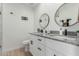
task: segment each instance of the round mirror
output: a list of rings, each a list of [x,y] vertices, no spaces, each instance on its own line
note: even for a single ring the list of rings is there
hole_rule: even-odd
[[[55,14],[55,22],[60,26],[66,27],[74,25],[79,22],[79,4],[77,3],[66,3],[64,4],[58,8],[58,9]]]
[[[50,19],[48,14],[44,13],[45,14],[42,14],[39,20],[40,27],[43,29],[44,29],[48,26],[49,22]]]

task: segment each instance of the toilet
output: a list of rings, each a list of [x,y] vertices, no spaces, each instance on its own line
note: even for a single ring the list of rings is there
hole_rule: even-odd
[[[30,40],[27,40],[23,41],[23,43],[25,52],[28,52],[29,50],[29,48]]]

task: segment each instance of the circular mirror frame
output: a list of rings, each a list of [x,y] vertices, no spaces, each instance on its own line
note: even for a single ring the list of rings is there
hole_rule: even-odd
[[[59,25],[60,27],[64,27],[66,26],[63,26],[59,24],[58,23],[56,20],[58,10],[64,5],[66,4],[70,4],[68,3],[64,3],[60,6],[59,6],[55,13],[54,19],[57,25]],[[78,22],[75,23],[71,25],[67,26],[66,27],[69,27],[70,27],[78,23]]]
[[[46,27],[49,25],[50,19],[49,15],[47,13],[43,13],[39,19],[39,24],[42,29],[48,28]],[[40,20],[43,15],[44,17],[44,15],[48,16],[48,22],[44,27],[40,24]]]

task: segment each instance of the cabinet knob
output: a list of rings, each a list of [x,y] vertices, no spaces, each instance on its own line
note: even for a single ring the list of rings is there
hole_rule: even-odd
[[[31,39],[31,45],[33,45],[33,41]]]
[[[37,49],[41,51],[42,49],[38,47]]]
[[[38,39],[38,41],[43,41],[40,39]]]

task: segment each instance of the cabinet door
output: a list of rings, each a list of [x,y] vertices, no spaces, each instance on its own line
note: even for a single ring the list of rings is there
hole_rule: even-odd
[[[55,50],[54,51],[54,56],[66,56],[64,54],[59,51]]]
[[[47,39],[45,40],[46,42],[46,46],[49,48],[54,49],[55,45],[54,47],[55,44],[52,39]]]
[[[31,45],[30,48],[30,53],[31,51],[32,55],[37,56],[45,56],[46,53],[44,52],[46,52],[45,47],[44,45],[40,44],[36,45]]]
[[[35,36],[31,36],[31,37],[30,41],[31,39],[30,44],[30,48],[29,48],[31,53],[33,54],[31,55],[37,55],[36,52],[36,48],[37,42],[36,41],[37,37]]]
[[[46,53],[47,53],[47,55],[53,55],[53,56],[63,56],[64,54],[62,54],[61,49],[59,47],[62,46],[58,42],[50,39],[46,39],[46,46],[51,49],[50,50],[46,48],[47,50]],[[59,49],[57,49],[58,47]],[[56,48],[57,50],[55,50]],[[65,47],[63,46],[63,47]],[[62,47],[61,47],[62,48]],[[51,50],[52,50],[52,51]],[[48,51],[48,52],[47,52]]]
[[[39,44],[37,47],[37,49],[39,53],[40,56],[45,56],[46,54],[46,52],[45,45]]]
[[[54,50],[49,48],[46,48],[46,56],[54,56]]]

